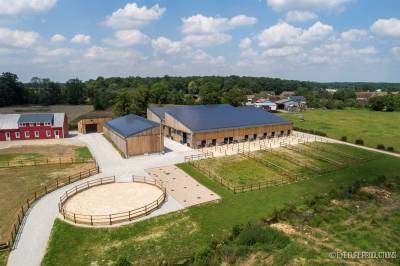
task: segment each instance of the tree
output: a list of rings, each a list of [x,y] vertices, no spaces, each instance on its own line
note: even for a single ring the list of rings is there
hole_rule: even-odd
[[[222,99],[223,102],[226,103],[230,104],[234,106],[240,106],[244,104],[247,100],[247,98],[246,96],[240,88],[236,87],[224,93]]]
[[[132,102],[132,98],[130,94],[126,92],[124,92],[117,95],[116,100],[114,107],[114,113],[118,116],[122,116],[126,115],[130,113],[130,109]]]
[[[78,79],[71,79],[69,80],[68,80],[65,87],[66,91],[67,102],[70,104],[76,104],[74,105],[82,104],[86,102],[86,92],[85,88],[86,88],[84,83]]]
[[[26,97],[26,92],[24,87],[22,83],[18,81],[18,76],[12,73],[6,72],[7,73],[2,73],[0,76],[0,106],[6,106],[25,103]]]
[[[137,115],[144,116],[146,115],[148,104],[150,103],[150,99],[151,95],[148,88],[146,86],[142,86],[133,91],[131,99],[132,101],[129,109],[131,113],[133,113]]]

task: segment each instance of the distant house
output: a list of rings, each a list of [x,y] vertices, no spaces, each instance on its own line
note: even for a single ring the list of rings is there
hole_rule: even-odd
[[[277,106],[277,108],[282,110],[291,111],[289,112],[295,111],[299,109],[299,104],[295,101],[288,99],[284,99],[276,102]]]
[[[356,96],[356,101],[359,103],[367,103],[371,97],[377,96],[377,93],[375,92],[371,92],[367,91],[369,92],[355,92]]]
[[[290,97],[289,98],[289,99],[298,103],[299,104],[299,108],[303,110],[307,107],[307,105],[306,98],[303,96],[292,96]]]
[[[253,104],[256,98],[255,95],[246,95],[247,99],[247,101],[246,105],[250,105]]]
[[[327,88],[326,90],[325,88],[325,91],[331,94],[335,94],[337,91],[337,89],[331,89]]]
[[[292,96],[296,95],[295,94],[295,92],[293,91],[284,91],[279,95],[282,97],[287,97],[285,98]]]
[[[261,108],[266,111],[273,111],[277,110],[277,104],[268,100],[263,99],[265,100],[263,101],[257,101],[254,105],[255,107],[260,108]]]
[[[65,113],[39,113],[37,114],[0,114],[0,141],[28,140],[39,139],[58,139],[67,137],[69,133],[68,123],[68,119]]]
[[[269,99],[269,101],[274,102],[279,101],[281,98],[278,96],[270,96]]]

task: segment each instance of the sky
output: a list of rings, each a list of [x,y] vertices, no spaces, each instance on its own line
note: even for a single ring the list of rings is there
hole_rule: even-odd
[[[17,74],[22,81],[28,81],[33,77],[49,78],[53,80],[63,82],[71,78],[94,79],[98,77],[127,76],[178,76],[223,75],[258,76],[317,81],[347,81],[400,82],[400,1],[396,0],[182,0],[140,0],[134,1],[110,0],[0,0],[0,72],[11,72]]]

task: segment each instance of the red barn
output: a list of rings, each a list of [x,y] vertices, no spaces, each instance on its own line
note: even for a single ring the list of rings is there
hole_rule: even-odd
[[[42,113],[40,114],[0,114],[0,141],[26,140],[39,139],[58,139],[67,137],[69,133],[68,123],[68,119],[65,113]]]

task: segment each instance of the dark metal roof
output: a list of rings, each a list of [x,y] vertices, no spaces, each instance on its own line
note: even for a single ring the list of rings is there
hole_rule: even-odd
[[[18,122],[19,123],[52,123],[54,115],[55,114],[46,113],[42,113],[40,114],[21,114],[19,119]]]
[[[298,103],[303,102],[307,101],[306,100],[304,96],[292,96],[291,95],[290,100],[292,100]]]
[[[157,108],[151,108],[149,109],[163,119],[166,113],[168,113],[187,127],[193,132],[222,130],[225,129],[242,128],[269,125],[288,124],[292,122],[272,114],[264,111],[259,108],[251,107],[236,107],[226,104],[219,104],[215,105],[204,105],[182,106],[172,106]]]
[[[130,114],[107,122],[104,124],[109,127],[123,137],[126,138],[130,136],[134,135],[152,128],[159,127],[159,124],[136,115]]]

